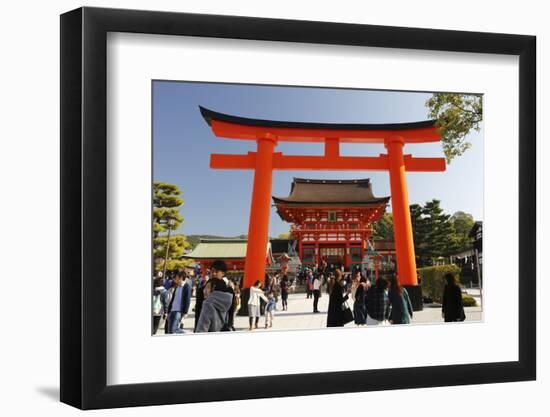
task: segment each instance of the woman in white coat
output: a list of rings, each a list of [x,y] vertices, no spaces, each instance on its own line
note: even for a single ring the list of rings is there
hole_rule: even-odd
[[[260,316],[260,303],[262,298],[267,304],[268,300],[261,289],[261,281],[258,280],[250,289],[250,293],[248,303],[249,329],[250,330],[257,329]]]

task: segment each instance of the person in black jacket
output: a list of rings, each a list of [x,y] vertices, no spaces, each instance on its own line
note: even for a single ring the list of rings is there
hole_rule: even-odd
[[[200,316],[204,299],[204,289],[208,283],[208,279],[203,280],[203,278],[199,277],[196,288],[194,313],[195,313],[194,331],[196,331],[197,326]],[[205,278],[209,278],[207,274]]]
[[[366,313],[367,315],[366,306],[366,295],[368,288],[367,280],[365,277],[361,277],[359,283],[355,292],[355,298],[353,307],[354,319],[356,325],[366,325]]]
[[[448,273],[444,276],[446,283],[443,293],[442,314],[445,322],[465,321],[465,316],[462,299],[462,293],[460,288],[456,281],[455,277],[452,273]]]
[[[345,290],[346,282],[340,270],[336,270],[336,274],[335,281],[330,292],[327,319],[327,327],[344,327],[344,312],[342,307],[344,302],[349,298],[349,292]]]

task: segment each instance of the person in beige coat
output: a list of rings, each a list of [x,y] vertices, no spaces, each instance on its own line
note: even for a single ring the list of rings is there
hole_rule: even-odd
[[[248,303],[249,329],[250,330],[257,329],[260,316],[260,306],[261,300],[264,300],[267,304],[268,300],[261,288],[261,282],[259,279],[250,289],[250,293]]]

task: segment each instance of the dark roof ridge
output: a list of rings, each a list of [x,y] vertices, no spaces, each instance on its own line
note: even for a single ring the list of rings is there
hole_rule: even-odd
[[[354,179],[322,179],[300,178],[294,177],[293,180],[296,183],[301,183],[322,184],[326,183],[329,184],[370,184],[370,178]]]
[[[346,130],[400,130],[435,127],[437,120],[428,120],[412,122],[396,123],[369,124],[361,123],[338,123],[316,122],[302,122],[273,120],[259,119],[236,116],[213,111],[202,106],[199,106],[201,114],[208,125],[211,126],[212,120],[249,126],[257,126],[279,128],[323,129]]]

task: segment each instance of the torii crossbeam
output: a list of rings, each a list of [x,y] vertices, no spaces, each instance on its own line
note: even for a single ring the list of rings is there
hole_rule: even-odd
[[[403,286],[418,286],[414,247],[406,180],[406,172],[435,172],[446,171],[445,158],[420,158],[402,154],[404,144],[409,144],[440,141],[441,137],[433,120],[410,123],[386,124],[340,124],[288,122],[245,118],[219,113],[200,107],[201,114],[216,136],[226,138],[257,141],[257,151],[243,155],[211,154],[210,167],[214,169],[254,169],[254,180],[248,234],[248,240],[244,280],[244,287],[248,288],[257,280],[263,280],[265,273],[265,249],[267,245],[273,170],[372,170],[389,172],[397,263],[398,279]],[[320,142],[325,144],[324,156],[304,156],[286,155],[274,151],[278,141],[299,142]],[[384,143],[388,153],[374,157],[340,156],[340,143]]]

